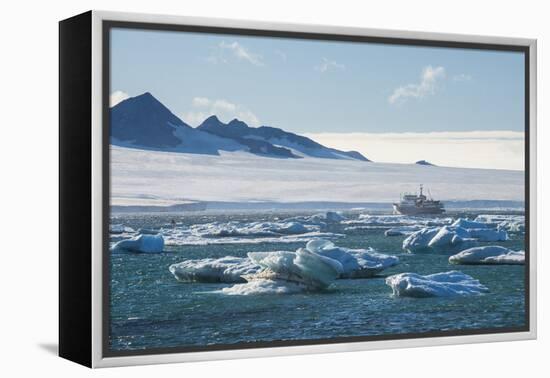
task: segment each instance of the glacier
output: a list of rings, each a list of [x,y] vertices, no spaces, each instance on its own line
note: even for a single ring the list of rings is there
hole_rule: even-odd
[[[414,273],[403,273],[390,276],[386,278],[386,284],[392,288],[394,297],[413,297],[417,298],[432,297],[450,297],[474,295],[479,295],[489,291],[488,288],[472,277],[459,271],[451,271],[427,275],[421,275]]]
[[[147,200],[150,205],[157,203],[164,205],[177,204],[190,200],[195,201],[220,201],[246,204],[252,202],[280,202],[284,203],[315,202],[361,203],[366,202],[391,203],[398,199],[401,192],[409,191],[412,183],[422,183],[438,192],[433,194],[442,200],[451,199],[458,201],[489,199],[508,201],[524,201],[524,172],[518,171],[432,167],[428,168],[414,164],[366,163],[361,161],[307,157],[299,159],[274,159],[243,152],[221,152],[217,155],[205,155],[145,150],[116,146],[111,147],[112,205],[123,205]]]

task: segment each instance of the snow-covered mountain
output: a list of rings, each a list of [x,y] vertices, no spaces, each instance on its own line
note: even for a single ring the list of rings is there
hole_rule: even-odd
[[[334,159],[342,159],[368,161],[364,156],[354,151],[341,151],[326,147],[308,138],[301,136],[276,128],[263,126],[258,128],[249,127],[246,123],[235,119],[227,124],[222,123],[216,116],[212,116],[207,119],[197,128],[191,127],[175,115],[151,94],[147,92],[141,95],[123,101],[111,108],[111,144],[119,146],[161,151],[216,155],[221,151],[245,151],[256,155],[281,158],[301,158],[307,156]]]
[[[245,146],[226,138],[221,138],[198,130],[186,124],[148,92],[141,95],[123,101],[111,108],[111,144],[115,145],[162,151],[195,153],[200,154],[218,154],[219,150],[232,151],[244,150]]]
[[[342,151],[335,149],[326,147],[306,137],[282,130],[283,129],[266,126],[255,128],[249,126],[245,123],[236,119],[226,124],[222,122],[214,115],[205,120],[197,129],[216,135],[232,139],[242,144],[249,144],[253,145],[260,142],[267,143],[276,146],[290,149],[292,153],[298,156],[307,156],[320,158],[339,159],[349,159],[353,160],[370,161],[358,152],[354,151]]]

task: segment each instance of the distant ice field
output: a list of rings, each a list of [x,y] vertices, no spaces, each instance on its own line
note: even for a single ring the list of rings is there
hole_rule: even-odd
[[[164,206],[188,201],[269,202],[306,202],[315,201],[338,202],[396,202],[401,193],[415,191],[420,183],[437,199],[452,201],[489,200],[510,201],[524,201],[524,171],[517,171],[442,167],[315,158],[287,159],[261,157],[245,152],[221,152],[219,156],[152,151],[111,146],[111,204],[122,206],[139,204]]]

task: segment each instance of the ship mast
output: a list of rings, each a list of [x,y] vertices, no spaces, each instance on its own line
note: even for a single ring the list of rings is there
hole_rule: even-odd
[[[423,194],[423,184],[420,184],[420,196],[424,195]]]

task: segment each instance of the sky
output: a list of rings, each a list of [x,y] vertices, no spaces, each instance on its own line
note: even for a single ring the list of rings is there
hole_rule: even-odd
[[[359,151],[371,160],[383,162],[409,163],[424,159],[438,165],[523,170],[524,106],[524,59],[521,53],[466,49],[460,49],[330,41],[322,41],[198,33],[113,29],[111,36],[111,104],[149,91],[187,124],[196,126],[213,113],[226,123],[237,117],[252,126],[268,125],[304,135],[330,147]]]

